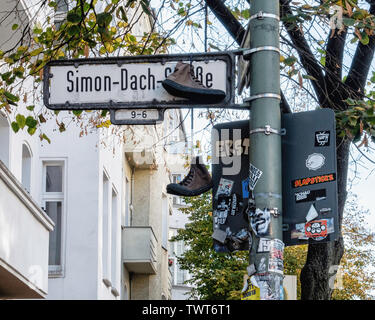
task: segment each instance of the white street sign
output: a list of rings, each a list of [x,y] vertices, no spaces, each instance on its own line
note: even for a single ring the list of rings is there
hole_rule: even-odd
[[[161,83],[173,72],[178,61],[191,63],[185,54],[186,59],[176,58],[172,61],[165,61],[174,57],[167,55],[165,56],[151,56],[148,60],[146,56],[131,57],[130,61],[118,59],[85,59],[60,62],[56,61],[47,65],[45,72],[44,99],[46,106],[52,109],[119,109],[124,107],[129,108],[153,108],[167,105],[169,107],[196,104],[186,99],[175,97],[167,93]],[[232,59],[222,59],[215,54],[214,56],[197,59],[193,56],[192,63],[196,77],[208,88],[223,90],[228,95],[221,105],[231,103],[233,98],[231,74],[232,70]]]

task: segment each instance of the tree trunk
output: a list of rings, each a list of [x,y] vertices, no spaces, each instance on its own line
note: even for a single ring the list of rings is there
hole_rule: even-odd
[[[300,281],[301,279],[301,300],[329,300],[332,294],[335,276],[342,257],[344,252],[344,244],[341,232],[341,228],[344,209],[347,193],[346,188],[349,156],[350,140],[337,140],[337,169],[338,175],[337,179],[338,185],[338,207],[340,234],[338,241],[325,243],[309,244],[308,249],[307,260],[301,272]]]

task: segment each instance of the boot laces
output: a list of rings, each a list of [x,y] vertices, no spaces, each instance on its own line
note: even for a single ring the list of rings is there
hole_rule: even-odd
[[[190,172],[188,174],[182,181],[180,184],[184,186],[186,186],[191,183],[192,180],[194,176],[194,170],[195,172],[194,168],[191,168]]]

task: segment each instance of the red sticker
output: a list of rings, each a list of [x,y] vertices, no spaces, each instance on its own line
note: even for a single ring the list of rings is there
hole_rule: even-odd
[[[326,237],[328,233],[327,220],[315,220],[305,224],[305,233],[308,238],[325,237]]]

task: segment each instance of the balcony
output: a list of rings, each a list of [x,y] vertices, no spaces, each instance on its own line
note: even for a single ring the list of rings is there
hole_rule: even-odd
[[[147,226],[143,227],[138,227],[122,227],[122,260],[128,271],[138,274],[156,274],[156,252],[157,240],[151,227]]]
[[[46,298],[48,287],[48,261],[49,239],[49,232],[53,230],[54,225],[51,219],[40,208],[4,164],[0,160],[0,299]]]

